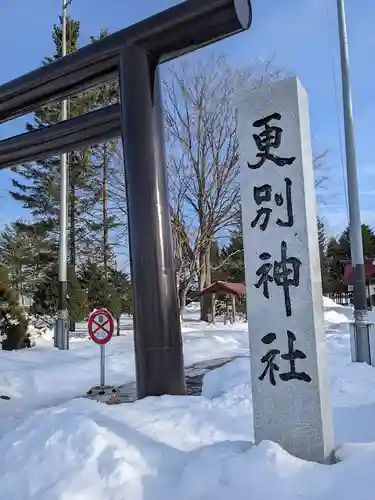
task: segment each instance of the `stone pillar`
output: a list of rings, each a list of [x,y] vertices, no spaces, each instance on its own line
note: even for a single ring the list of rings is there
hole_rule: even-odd
[[[333,438],[331,408],[324,325],[314,180],[307,95],[297,78],[293,77],[265,86],[258,91],[247,91],[238,96],[239,132],[241,172],[241,186],[248,321],[251,362],[255,436],[256,442],[271,440],[278,443],[290,453],[303,459],[321,462],[329,462],[333,448]]]

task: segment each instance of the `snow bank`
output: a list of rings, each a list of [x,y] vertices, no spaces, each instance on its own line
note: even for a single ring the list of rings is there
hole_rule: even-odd
[[[34,349],[8,353],[0,352],[0,393],[11,395],[11,401],[0,400],[0,451],[2,458],[0,500],[122,500],[126,499],[137,500],[258,500],[302,498],[306,500],[325,500],[329,498],[352,500],[372,495],[375,490],[375,370],[369,366],[351,363],[348,324],[353,310],[325,302],[325,317],[330,365],[334,425],[337,456],[341,462],[333,466],[324,466],[303,461],[291,456],[274,443],[268,442],[253,446],[253,419],[250,365],[248,357],[239,358],[205,376],[202,397],[173,397],[149,398],[129,405],[105,406],[78,397],[99,380],[99,349],[85,338],[85,325],[79,325],[76,336],[68,353],[54,350],[51,342],[41,338]],[[196,318],[196,310],[191,307],[191,321],[186,322],[183,329],[185,361],[187,365],[203,360],[247,354],[247,325],[203,326]],[[122,336],[114,338],[107,348],[107,379],[109,383],[120,384],[134,379],[134,351],[131,325],[124,325]]]
[[[326,309],[334,308],[337,309],[344,309],[348,306],[344,306],[337,303],[328,297],[324,296],[323,299],[323,307]]]
[[[372,493],[375,482],[374,475],[369,472],[370,454],[329,467],[301,461],[289,455],[274,443],[264,442],[255,448],[249,441],[233,440],[218,441],[193,449],[181,441],[181,433],[171,433],[168,439],[163,438],[163,422],[157,420],[158,412],[163,406],[156,404],[156,413],[152,427],[147,426],[149,417],[147,405],[134,404],[140,421],[137,426],[127,424],[124,410],[117,408],[108,409],[92,403],[73,402],[67,407],[50,410],[29,419],[16,433],[0,441],[0,449],[3,453],[4,463],[13,464],[2,477],[1,499],[24,500],[35,498],[39,500],[76,500],[86,498],[93,500],[121,500],[128,498],[135,500],[200,500],[212,498],[219,500],[248,500],[249,496],[255,500],[267,500],[271,498],[290,500],[291,496],[308,500],[322,500],[328,498],[355,499]],[[162,437],[154,438],[159,429]],[[168,407],[171,402],[167,400],[163,404]],[[49,424],[41,425],[41,418]],[[174,423],[185,424],[174,418]],[[203,429],[198,433],[205,437]]]
[[[345,314],[336,310],[329,310],[325,312],[324,318],[326,325],[339,325],[343,324],[348,323],[353,320],[349,318],[349,314]]]
[[[27,332],[30,336],[32,339],[37,340],[42,338],[43,339],[47,341],[53,341],[54,333],[54,329],[47,326],[48,325],[42,326],[38,326],[37,328],[34,324],[29,324],[28,327]]]
[[[87,390],[99,383],[100,349],[91,340],[87,339],[87,331],[84,324],[77,324],[76,332],[71,340],[69,351],[59,351],[53,348],[53,343],[47,335],[38,337],[36,347],[15,352],[0,351],[0,394],[12,398],[3,409],[0,405],[0,436],[14,427],[23,414],[51,405],[60,404],[85,394]],[[193,327],[183,328],[185,366],[189,366],[199,362],[219,358],[232,357],[248,353],[248,345],[247,324],[216,327],[199,323]],[[132,324],[130,318],[122,322],[122,336],[113,338],[106,348],[106,379],[109,384],[121,385],[135,380],[135,368]]]
[[[340,446],[337,455],[341,462],[332,467],[306,462],[289,455],[275,443],[263,442],[257,446],[253,444],[249,359],[238,359],[204,376],[203,397],[172,397],[150,398],[131,404],[110,407],[82,399],[73,400],[53,408],[47,408],[31,415],[0,439],[0,452],[3,458],[1,500],[76,500],[86,498],[92,500],[204,500],[212,498],[219,500],[259,500],[301,498],[308,500],[325,500],[330,497],[345,500],[356,500],[372,493],[375,487],[374,465],[375,461],[375,443],[361,444],[355,442],[359,438],[375,441],[373,421],[375,414],[375,371],[370,368],[350,364],[343,358],[339,367],[342,385],[332,382],[335,430],[342,424],[340,439],[354,442]],[[360,382],[364,387],[362,394],[357,392]]]

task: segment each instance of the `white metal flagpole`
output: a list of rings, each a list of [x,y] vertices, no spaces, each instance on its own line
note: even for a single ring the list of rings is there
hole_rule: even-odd
[[[56,329],[57,341],[57,348],[65,350],[69,349],[69,316],[67,306],[67,263],[68,255],[67,236],[68,204],[68,162],[67,153],[62,153],[60,160],[60,223],[59,246],[59,292],[58,317]],[[67,10],[68,2],[63,0],[62,9],[62,57],[66,56],[67,46]],[[63,121],[67,119],[67,101],[65,98],[61,104],[60,120]]]
[[[354,326],[353,330],[355,349],[355,361],[371,363],[368,316],[367,310],[366,285],[361,224],[360,206],[354,132],[348,51],[348,44],[344,4],[344,0],[337,0],[338,20],[340,44],[344,122],[346,154],[347,182],[349,214],[351,260],[353,269]]]

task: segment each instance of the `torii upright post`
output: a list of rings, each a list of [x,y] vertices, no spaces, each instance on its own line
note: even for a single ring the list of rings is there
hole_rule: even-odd
[[[183,361],[181,332],[173,256],[173,243],[171,231],[163,126],[163,111],[157,58],[151,51],[139,46],[133,45],[123,49],[120,58],[121,122],[127,195],[130,253],[132,277],[137,384],[138,398],[166,394],[182,394],[186,393]],[[231,16],[223,13],[229,8],[228,2],[221,2],[221,21],[233,29],[235,24],[249,27],[251,18],[250,1],[232,2]],[[213,25],[211,36],[209,31],[204,35],[199,25],[204,19],[203,15],[198,17],[198,27],[186,24],[186,40],[190,30],[214,41],[219,25]],[[171,22],[168,30],[163,30],[166,45],[171,43],[178,25],[182,22],[182,17]]]
[[[133,286],[135,329],[135,342],[138,397],[168,393],[173,394],[185,394],[185,386],[179,313],[173,261],[172,237],[170,229],[170,214],[168,200],[167,175],[164,148],[163,119],[159,75],[155,62],[144,49],[132,46],[121,53],[120,76],[122,111],[122,135],[128,207],[129,240],[131,252],[131,270]]]

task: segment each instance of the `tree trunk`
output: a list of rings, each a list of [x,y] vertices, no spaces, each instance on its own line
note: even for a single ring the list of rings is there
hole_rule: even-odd
[[[180,282],[181,284],[180,275],[180,271],[177,271],[176,274],[176,288],[179,293],[180,287]]]
[[[201,281],[203,284],[201,291],[211,285],[211,269],[210,248],[207,248],[202,255],[203,266],[202,267],[203,275]],[[212,321],[213,305],[213,295],[205,295],[201,297],[201,321],[209,322]]]
[[[103,256],[104,274],[107,279],[108,264],[109,258],[109,238],[108,215],[108,160],[107,147],[104,143],[103,174],[103,192],[102,196],[103,200]]]
[[[216,320],[215,318],[216,314],[216,305],[215,301],[216,297],[215,294],[212,294],[212,323],[215,324]]]
[[[76,265],[76,257],[75,224],[75,187],[74,182],[71,182],[70,185],[71,200],[70,207],[70,238],[69,242],[70,248],[70,265],[73,271],[75,271]]]
[[[199,291],[201,292],[205,289],[206,283],[206,262],[204,250],[200,252],[198,269],[199,277]],[[204,311],[205,307],[204,306],[205,300],[204,296],[201,296],[200,301],[200,320],[204,322]]]
[[[199,289],[201,293],[204,290],[206,281],[206,273],[205,258],[205,254],[201,251],[199,258],[199,262],[197,263],[197,267],[199,279]]]
[[[180,279],[180,276],[178,272],[178,296],[179,304],[180,316],[181,320],[183,319],[183,315],[184,309],[186,306],[187,295],[189,290],[190,290],[195,274],[191,270],[190,275],[188,280],[184,282]]]
[[[15,285],[17,297],[17,301],[20,306],[22,305],[22,264],[19,266],[17,266],[16,275],[16,280],[15,278],[16,283],[16,287]]]
[[[185,308],[186,304],[186,300],[188,291],[190,287],[190,283],[188,286],[182,287],[178,290],[179,304],[180,314],[181,318],[183,316],[183,312]]]
[[[232,311],[232,323],[234,324],[236,321],[236,297],[235,295],[231,295]]]

